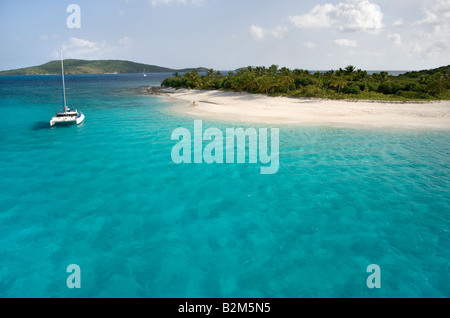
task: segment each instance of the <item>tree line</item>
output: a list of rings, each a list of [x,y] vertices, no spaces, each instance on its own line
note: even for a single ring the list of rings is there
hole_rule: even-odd
[[[428,71],[424,73],[418,72],[407,73],[400,76],[392,76],[385,72],[374,73],[369,75],[367,71],[362,70],[350,65],[344,68],[322,72],[311,72],[307,70],[297,69],[292,70],[285,67],[280,68],[277,64],[269,67],[260,66],[256,67],[251,66],[230,72],[222,72],[211,69],[204,73],[199,73],[195,71],[183,73],[176,73],[162,82],[162,86],[168,87],[213,90],[221,90],[269,95],[274,96],[308,97],[341,99],[345,98],[368,99],[407,100],[450,99],[450,66]]]

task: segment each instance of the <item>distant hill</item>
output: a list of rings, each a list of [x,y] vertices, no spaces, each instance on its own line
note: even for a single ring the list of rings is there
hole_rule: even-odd
[[[147,73],[183,72],[189,72],[196,70],[199,72],[206,72],[207,68],[191,68],[178,70],[157,66],[119,60],[95,60],[91,61],[85,60],[69,59],[64,61],[65,74],[97,74],[120,73],[141,73],[145,71]],[[61,74],[61,64],[59,60],[55,60],[42,65],[6,71],[1,71],[0,75],[40,75]]]

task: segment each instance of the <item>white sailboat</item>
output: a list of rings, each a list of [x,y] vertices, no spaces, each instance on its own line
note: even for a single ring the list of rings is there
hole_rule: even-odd
[[[80,113],[75,109],[71,109],[67,106],[66,102],[65,87],[64,68],[63,61],[62,48],[61,50],[61,59],[62,79],[63,101],[64,111],[54,115],[50,122],[50,126],[52,127],[58,124],[81,124],[85,118],[84,114]]]
[[[143,75],[145,77],[147,77],[147,74],[145,74],[145,70],[144,68]]]

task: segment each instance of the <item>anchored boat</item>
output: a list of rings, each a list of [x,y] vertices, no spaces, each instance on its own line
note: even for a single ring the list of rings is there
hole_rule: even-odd
[[[54,115],[50,122],[50,126],[52,127],[58,124],[75,124],[79,125],[84,121],[85,115],[79,112],[75,109],[73,110],[68,107],[66,103],[65,87],[64,68],[62,50],[61,48],[61,61],[62,77],[62,81],[63,101],[64,111]]]

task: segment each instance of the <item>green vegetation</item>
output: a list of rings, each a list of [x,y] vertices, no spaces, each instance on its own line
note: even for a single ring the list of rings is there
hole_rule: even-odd
[[[157,66],[117,60],[105,60],[89,61],[83,60],[70,59],[64,60],[65,74],[95,74],[118,73],[142,73],[145,69],[145,72],[152,73],[175,72],[173,71],[184,72],[189,72],[194,70],[198,72],[202,72],[208,70],[204,68],[192,69],[176,70]],[[36,75],[61,74],[61,66],[60,61],[51,61],[51,62],[38,66],[0,72],[0,75]]]
[[[255,67],[249,66],[224,75],[212,69],[208,70],[205,75],[201,75],[196,71],[188,72],[182,75],[177,73],[163,81],[162,86],[168,87],[179,88],[222,90],[263,94],[274,96],[307,97],[338,99],[402,100],[419,100],[450,99],[450,66],[443,67],[432,70],[408,73],[398,76],[390,76],[386,71],[369,75],[367,71],[360,70],[351,65],[343,69],[312,73],[306,70],[281,68],[274,64],[270,67]]]

